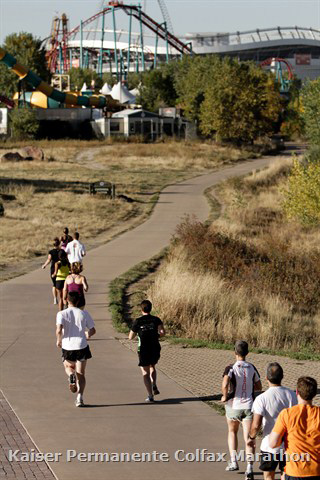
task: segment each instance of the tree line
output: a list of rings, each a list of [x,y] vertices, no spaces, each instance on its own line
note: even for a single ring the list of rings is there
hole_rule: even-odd
[[[296,130],[301,134],[305,128],[306,137],[315,144],[320,144],[320,80],[306,83],[302,89],[294,85],[289,103],[281,96],[279,86],[273,74],[263,70],[253,62],[243,62],[227,57],[193,55],[174,60],[155,69],[138,74],[129,74],[128,83],[129,88],[137,87],[139,91],[138,101],[145,109],[155,112],[161,107],[179,107],[187,119],[196,123],[200,134],[204,137],[241,144],[252,143],[259,137],[271,135],[283,128],[284,132],[290,134]],[[41,41],[29,33],[21,33],[7,36],[2,47],[16,57],[18,61],[39,75],[44,80],[50,82],[50,74],[47,68],[45,50]],[[96,88],[100,89],[106,80],[111,85],[117,81],[110,73],[104,74],[101,79],[94,70],[72,68],[69,72],[70,76],[71,90],[80,89],[84,81],[89,86],[94,79]],[[0,92],[10,98],[17,91],[18,77],[4,65],[0,65]]]

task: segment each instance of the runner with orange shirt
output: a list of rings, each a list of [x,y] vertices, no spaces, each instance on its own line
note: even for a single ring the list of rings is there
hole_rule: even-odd
[[[310,377],[299,377],[297,384],[297,391],[298,405],[282,410],[277,419],[274,428],[269,437],[269,447],[274,448],[279,447],[284,439],[286,453],[285,480],[320,480],[320,407],[313,405],[311,400],[317,395],[317,384],[316,380]],[[301,455],[300,459],[296,459],[297,455]]]

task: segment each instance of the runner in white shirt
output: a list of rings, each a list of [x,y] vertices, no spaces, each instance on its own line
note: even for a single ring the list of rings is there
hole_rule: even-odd
[[[79,297],[78,292],[68,292],[68,300],[69,308],[58,312],[56,320],[56,336],[57,340],[56,344],[58,348],[62,348],[62,355],[64,367],[69,379],[69,387],[72,393],[78,392],[77,398],[75,403],[77,407],[83,407],[83,394],[86,382],[85,377],[86,360],[92,357],[90,349],[86,340],[96,333],[93,319],[87,311],[77,308]]]
[[[242,423],[244,440],[247,442],[253,415],[251,409],[253,401],[253,394],[255,390],[261,390],[262,386],[257,369],[250,363],[246,361],[246,356],[249,352],[248,347],[248,343],[244,341],[237,341],[235,347],[236,363],[232,365],[227,366],[223,374],[222,393],[221,401],[225,403],[226,416],[228,427],[228,444],[230,455],[230,461],[226,469],[228,471],[235,471],[240,469],[236,460],[238,441],[237,435],[240,423]],[[245,475],[245,480],[253,480],[253,463],[250,458],[247,463],[247,467]],[[246,446],[246,455],[254,454],[254,449],[250,446]]]
[[[260,463],[260,468],[264,473],[264,480],[274,480],[276,469],[278,465],[281,472],[283,472],[285,464],[284,457],[284,450],[280,447],[272,449],[269,445],[269,435],[273,429],[276,420],[279,414],[284,408],[288,408],[297,404],[297,397],[295,392],[285,387],[280,386],[283,378],[283,368],[276,362],[269,364],[267,368],[267,379],[269,387],[267,391],[258,396],[253,403],[253,420],[249,435],[248,445],[254,447],[255,445],[255,439],[260,428],[263,424],[263,438],[260,447],[261,452]]]
[[[65,250],[68,256],[68,260],[70,264],[77,262],[82,263],[82,258],[86,255],[86,251],[85,247],[79,240],[79,233],[75,231],[74,236],[74,240],[70,242],[66,245]]]

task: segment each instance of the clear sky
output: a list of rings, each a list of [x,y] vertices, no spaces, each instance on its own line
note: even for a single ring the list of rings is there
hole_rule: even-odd
[[[289,26],[312,27],[320,30],[320,0],[165,0],[175,33],[182,34],[189,32],[230,32],[280,26]],[[0,0],[0,43],[2,43],[6,35],[14,32],[27,31],[41,38],[49,36],[53,16],[58,14],[65,13],[69,16],[71,28],[77,25],[83,20],[93,15],[99,10],[102,0]],[[146,12],[161,23],[162,17],[157,0],[141,0],[141,6],[146,2]],[[131,0],[126,3],[138,3]]]

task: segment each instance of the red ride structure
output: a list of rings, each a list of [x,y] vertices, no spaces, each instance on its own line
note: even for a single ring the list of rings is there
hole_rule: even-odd
[[[53,22],[52,30],[47,54],[50,71],[54,73],[65,73],[72,65],[84,68],[95,68],[99,74],[103,74],[103,66],[113,64],[109,69],[119,77],[130,71],[143,71],[148,67],[156,67],[158,56],[161,61],[169,61],[169,55],[177,56],[192,53],[191,43],[186,44],[170,32],[167,26],[167,22],[159,23],[144,12],[140,6],[134,5],[128,5],[121,2],[111,1],[107,7],[81,23],[70,31],[68,31],[68,20],[64,14],[61,19],[55,18]],[[125,13],[129,20],[129,26],[127,31],[117,29],[116,12]],[[145,35],[154,38],[155,43],[154,47],[145,46]],[[101,19],[101,29],[89,28],[90,24],[96,24]],[[133,34],[132,27],[133,19],[138,25],[138,32]],[[111,34],[112,41],[105,40],[107,33]],[[120,41],[123,34],[127,35],[126,42]],[[106,20],[111,24],[111,29],[106,29]],[[101,33],[100,39],[96,39],[96,31]],[[144,27],[146,27],[148,34],[144,33]],[[164,43],[164,46],[159,45],[159,41]]]
[[[62,14],[61,18],[57,17],[54,17],[52,25],[49,43],[50,46],[48,50],[47,55],[48,66],[51,73],[55,73],[57,68],[58,62],[64,72],[69,71],[70,65],[68,50],[69,22],[66,14]]]
[[[293,68],[289,62],[283,58],[273,57],[274,58],[269,58],[264,61],[260,63],[260,67],[264,68],[265,67],[269,67],[275,73],[277,81],[280,83],[280,89],[281,93],[288,93],[290,89],[290,86],[294,78]],[[284,65],[287,73],[284,77],[282,65]]]

